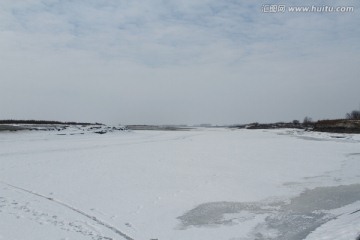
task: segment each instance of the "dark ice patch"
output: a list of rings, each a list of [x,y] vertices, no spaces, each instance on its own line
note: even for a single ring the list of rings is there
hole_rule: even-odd
[[[360,200],[360,184],[354,184],[352,185],[344,185],[332,187],[320,187],[305,191],[298,196],[291,199],[289,203],[285,203],[280,201],[276,202],[214,202],[201,204],[178,218],[181,222],[181,229],[185,229],[189,227],[209,227],[227,225],[234,222],[225,218],[225,214],[237,214],[246,211],[255,214],[267,214],[265,222],[258,225],[254,230],[250,239],[255,240],[269,240],[273,239],[282,240],[302,240],[311,232],[323,224],[332,219],[337,217],[328,213],[328,210],[336,209],[353,203]],[[262,229],[275,230],[277,233],[276,237],[265,236],[262,232],[256,229]]]

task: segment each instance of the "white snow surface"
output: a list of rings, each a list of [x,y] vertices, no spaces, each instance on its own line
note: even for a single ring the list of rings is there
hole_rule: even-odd
[[[0,240],[81,240],[85,239],[184,240],[235,240],[280,239],[281,230],[265,224],[267,218],[282,206],[269,207],[269,212],[254,210],[226,212],[220,222],[211,222],[203,224],[185,224],[180,218],[202,204],[222,202],[231,203],[258,203],[263,205],[273,201],[287,203],[308,189],[356,184],[360,184],[360,135],[319,133],[288,129],[274,130],[235,130],[223,128],[201,128],[188,131],[122,131],[104,134],[58,135],[56,131],[40,132],[36,131],[0,132]],[[360,234],[360,199],[336,209],[327,209],[329,220],[316,227],[302,238],[308,240],[355,240]],[[287,240],[302,240],[296,238]]]
[[[335,219],[328,222],[324,224],[309,235],[305,240],[332,240],[339,239],[343,240],[350,239],[356,239],[360,234],[360,215],[358,211],[356,215],[353,211],[354,208],[359,210],[359,202],[354,203],[356,204],[351,205],[338,209],[334,213],[339,216]]]

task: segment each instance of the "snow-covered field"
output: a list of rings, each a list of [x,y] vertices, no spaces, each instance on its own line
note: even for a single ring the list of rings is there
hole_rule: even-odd
[[[0,132],[0,240],[91,240],[109,239],[148,240],[152,239],[165,240],[303,240],[355,240],[360,234],[360,135],[320,133],[289,130],[258,130],[200,129],[188,131],[120,131],[101,135],[89,132],[81,135],[57,135],[57,131],[43,132],[35,131]]]

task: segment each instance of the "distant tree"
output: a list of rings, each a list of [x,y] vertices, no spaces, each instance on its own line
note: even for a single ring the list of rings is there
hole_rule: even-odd
[[[298,120],[294,120],[291,122],[295,125],[299,125],[300,122]]]
[[[306,125],[311,125],[313,122],[312,118],[307,116],[306,116],[303,121],[303,124]]]
[[[346,114],[346,118],[352,120],[360,120],[360,111],[356,110],[355,110],[351,112]]]

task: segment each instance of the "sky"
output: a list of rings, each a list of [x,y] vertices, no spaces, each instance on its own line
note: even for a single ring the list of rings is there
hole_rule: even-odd
[[[266,0],[168,0],[0,0],[0,119],[31,119],[96,122],[115,124],[228,124],[301,120],[306,116],[316,119],[343,118],[347,112],[360,108],[360,2],[356,0]],[[354,12],[289,12],[288,6],[354,6]],[[268,13],[268,5],[286,5],[286,12]]]

